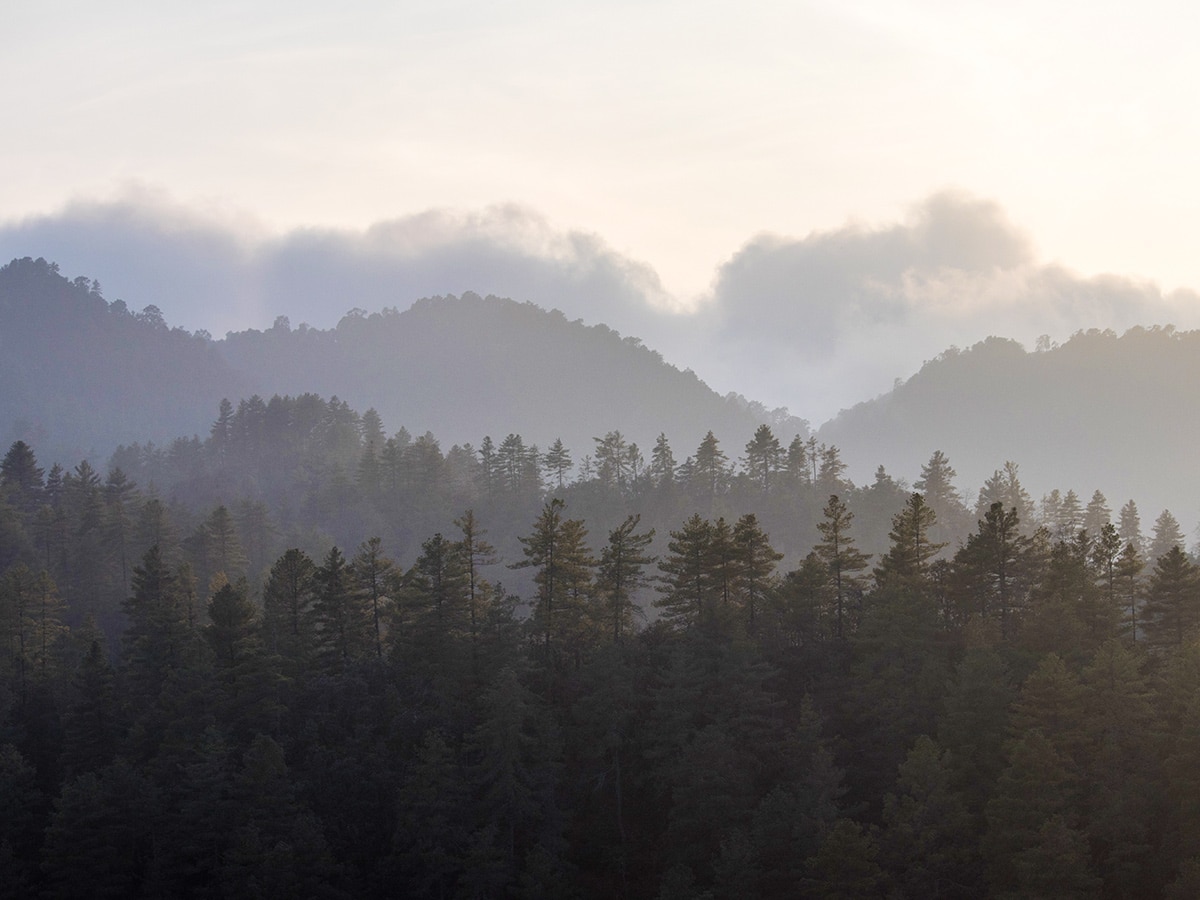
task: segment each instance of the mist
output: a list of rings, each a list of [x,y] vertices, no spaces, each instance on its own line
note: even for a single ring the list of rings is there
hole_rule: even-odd
[[[270,326],[276,317],[329,328],[351,309],[406,308],[420,297],[471,291],[526,301],[639,338],[677,366],[691,368],[719,393],[734,392],[820,423],[844,408],[884,392],[950,346],[969,346],[991,335],[1013,338],[1031,347],[1041,339],[1060,342],[1081,329],[1166,324],[1184,328],[1200,326],[1200,305],[1193,291],[1163,292],[1153,281],[1116,275],[1087,277],[1039,257],[1031,239],[996,203],[958,191],[940,191],[915,204],[901,221],[874,225],[854,221],[801,237],[760,232],[715,267],[710,288],[699,297],[677,297],[665,286],[651,263],[629,257],[589,230],[561,228],[533,209],[513,203],[470,212],[438,208],[377,222],[363,229],[305,228],[276,233],[248,214],[187,207],[156,191],[136,187],[109,201],[76,201],[57,212],[0,225],[0,257],[45,256],[67,273],[99,279],[107,299],[123,299],[133,309],[156,304],[171,324],[215,334]]]

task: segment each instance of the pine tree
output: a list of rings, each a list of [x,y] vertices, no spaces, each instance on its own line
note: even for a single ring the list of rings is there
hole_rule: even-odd
[[[351,564],[352,573],[358,584],[358,588],[365,596],[370,608],[372,632],[376,658],[383,658],[383,621],[389,585],[392,577],[393,561],[382,552],[382,540],[377,537],[372,537],[362,544]]]
[[[454,524],[460,529],[461,537],[458,544],[466,570],[467,580],[468,627],[471,645],[472,669],[474,679],[479,680],[479,644],[485,609],[485,599],[490,593],[490,586],[482,577],[480,569],[485,566],[493,565],[498,561],[494,547],[483,538],[487,532],[477,523],[473,510],[468,509]]]
[[[0,486],[7,491],[14,506],[26,516],[32,515],[42,502],[44,490],[43,469],[38,466],[33,450],[23,441],[18,440],[11,445],[0,465]]]
[[[374,653],[375,648],[370,607],[364,594],[359,589],[350,567],[338,548],[334,545],[314,575],[318,591],[314,609],[317,628],[318,653],[327,668],[334,671],[343,671],[352,663]]]
[[[293,548],[286,551],[272,566],[263,590],[263,617],[269,652],[280,657],[284,672],[296,674],[306,671],[315,650],[315,606],[317,586],[315,578],[316,565],[302,550]]]
[[[559,437],[553,443],[543,457],[543,466],[548,476],[558,489],[562,490],[565,485],[565,480],[573,465],[573,461],[569,452]]]
[[[665,433],[660,433],[656,440],[652,453],[649,474],[655,486],[660,489],[669,487],[674,484],[676,475],[676,462]]]
[[[888,552],[881,560],[874,574],[878,585],[882,587],[889,585],[916,594],[924,594],[929,565],[933,557],[946,545],[930,540],[938,519],[935,513],[920,493],[913,492],[902,510],[893,517],[891,530],[889,534],[892,544]]]
[[[131,706],[135,709],[146,709],[155,702],[172,672],[184,664],[186,660],[189,628],[178,575],[171,571],[156,546],[148,551],[133,572],[133,592],[124,605],[129,624],[124,635],[125,650],[123,660],[130,689]]]
[[[757,429],[752,439],[746,446],[745,468],[747,472],[758,484],[764,497],[769,494],[772,481],[781,466],[784,451],[778,439],[774,435],[768,425],[762,424]]]
[[[1178,522],[1169,510],[1164,509],[1155,522],[1149,550],[1149,560],[1156,562],[1171,551],[1175,546],[1183,550],[1185,546],[1183,534]]]
[[[469,630],[470,609],[468,561],[463,553],[461,544],[446,539],[438,532],[423,543],[421,554],[405,576],[403,594],[408,634],[413,655],[425,661],[437,674],[450,675],[456,661],[458,642]]]
[[[716,497],[724,492],[728,479],[727,455],[719,448],[719,442],[710,429],[697,449],[690,478],[695,490],[706,499],[710,512],[714,509]]]
[[[734,593],[736,605],[742,610],[746,620],[746,626],[751,634],[757,633],[760,616],[770,594],[774,590],[776,582],[775,570],[777,563],[784,557],[771,546],[770,539],[752,512],[739,517],[733,528],[731,539],[734,556]]]
[[[1111,525],[1111,511],[1104,495],[1098,488],[1093,494],[1084,512],[1082,527],[1091,535],[1099,535],[1106,525]]]
[[[1149,643],[1156,647],[1180,646],[1200,625],[1200,577],[1195,566],[1186,556],[1178,544],[1174,544],[1169,551],[1158,557],[1146,589],[1146,598],[1143,613],[1145,634]]]
[[[576,596],[581,584],[587,580],[586,571],[592,562],[580,540],[585,533],[580,523],[565,518],[563,500],[556,498],[547,502],[535,523],[531,534],[520,539],[525,557],[524,561],[512,565],[513,569],[531,567],[535,569],[534,581],[537,588],[532,620],[533,626],[542,635],[543,663],[552,671],[559,667],[559,644],[576,623],[579,613]]]
[[[660,560],[659,567],[663,575],[663,582],[658,589],[662,596],[655,602],[665,620],[678,630],[686,630],[709,617],[717,601],[713,558],[712,553],[713,525],[695,513],[678,531],[671,531],[667,555]]]
[[[644,568],[653,564],[657,558],[646,553],[655,531],[637,532],[640,516],[634,515],[626,518],[622,524],[610,532],[608,542],[601,554],[596,574],[596,588],[606,611],[606,616],[612,627],[613,643],[620,643],[625,635],[633,631],[635,606],[632,599],[636,592],[651,581]]]
[[[835,615],[835,635],[839,640],[844,638],[851,628],[847,608],[851,600],[860,596],[863,589],[863,580],[856,574],[867,568],[869,555],[860,553],[849,530],[854,517],[845,503],[836,494],[831,496],[823,511],[824,519],[817,524],[823,539],[814,549],[817,555],[827,566]]]

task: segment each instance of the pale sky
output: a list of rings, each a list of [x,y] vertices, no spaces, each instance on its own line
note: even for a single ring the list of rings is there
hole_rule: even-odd
[[[519,219],[521,253],[562,258],[566,244],[591,241],[634,268],[645,302],[669,307],[719,305],[733,264],[766,239],[811,246],[813,237],[885,230],[918,220],[927,199],[951,189],[990,205],[1030,247],[1022,285],[1057,271],[1084,285],[1104,272],[1133,280],[1186,328],[1200,325],[1195,296],[1168,292],[1200,286],[1193,222],[1200,220],[1200,58],[1193,47],[1200,16],[1193,4],[1154,2],[783,2],[452,2],[266,3],[0,2],[0,165],[7,174],[0,196],[0,252],[52,256],[20,241],[81,205],[140,204],[222,228],[257,247],[309,228],[364,235],[372,225],[400,220],[409,255],[430,221],[488,240]],[[829,379],[869,358],[879,371],[854,390],[875,394],[940,349],[931,343],[881,360],[868,349],[805,376]],[[165,291],[158,302],[171,322],[195,328],[262,327],[269,303],[209,322],[192,307],[173,308]],[[732,357],[706,371],[682,343],[667,356],[725,390],[756,391]],[[825,399],[762,387],[762,398],[818,421],[856,396]],[[137,285],[84,254],[59,261],[65,271],[116,283],[136,307]],[[1092,321],[1072,302],[1033,329],[1117,326],[1126,320]],[[973,337],[963,300],[953,330],[931,329],[935,337],[969,344],[1010,320],[1002,317]],[[908,266],[886,269],[926,318],[939,291],[913,288]],[[960,289],[994,297],[998,286],[965,280]],[[641,320],[613,315],[620,331],[634,333]],[[424,280],[426,293],[464,290]],[[349,302],[312,324],[333,324]],[[502,293],[507,287],[478,283],[471,290]],[[739,298],[759,282],[742,277]]]

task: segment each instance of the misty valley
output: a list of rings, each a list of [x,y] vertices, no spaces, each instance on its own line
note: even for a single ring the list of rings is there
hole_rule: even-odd
[[[0,891],[10,897],[912,898],[1200,896],[1200,566],[1186,535],[1200,506],[1192,466],[1200,335],[1164,327],[1085,333],[1031,353],[1001,337],[946,352],[890,392],[818,426],[735,394],[721,396],[635,339],[528,304],[474,295],[423,299],[404,312],[354,310],[330,331],[278,320],[272,329],[213,336],[170,327],[157,306],[134,313],[91,280],[26,257],[0,269]]]

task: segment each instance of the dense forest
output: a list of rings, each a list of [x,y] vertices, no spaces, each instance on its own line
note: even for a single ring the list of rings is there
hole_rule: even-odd
[[[1170,511],[1144,529],[1136,504],[1058,490],[1033,499],[1013,462],[1002,462],[968,506],[949,457],[934,450],[911,486],[879,470],[869,485],[850,483],[839,448],[806,437],[780,441],[766,423],[728,445],[710,431],[689,454],[673,448],[665,431],[647,448],[609,430],[584,447],[527,442],[516,432],[443,448],[435,434],[386,433],[379,413],[309,394],[221,402],[206,436],[120,447],[105,466],[42,464],[36,446],[16,440],[0,462],[0,890],[8,897],[759,897],[1196,896],[1200,890],[1200,572]]]

